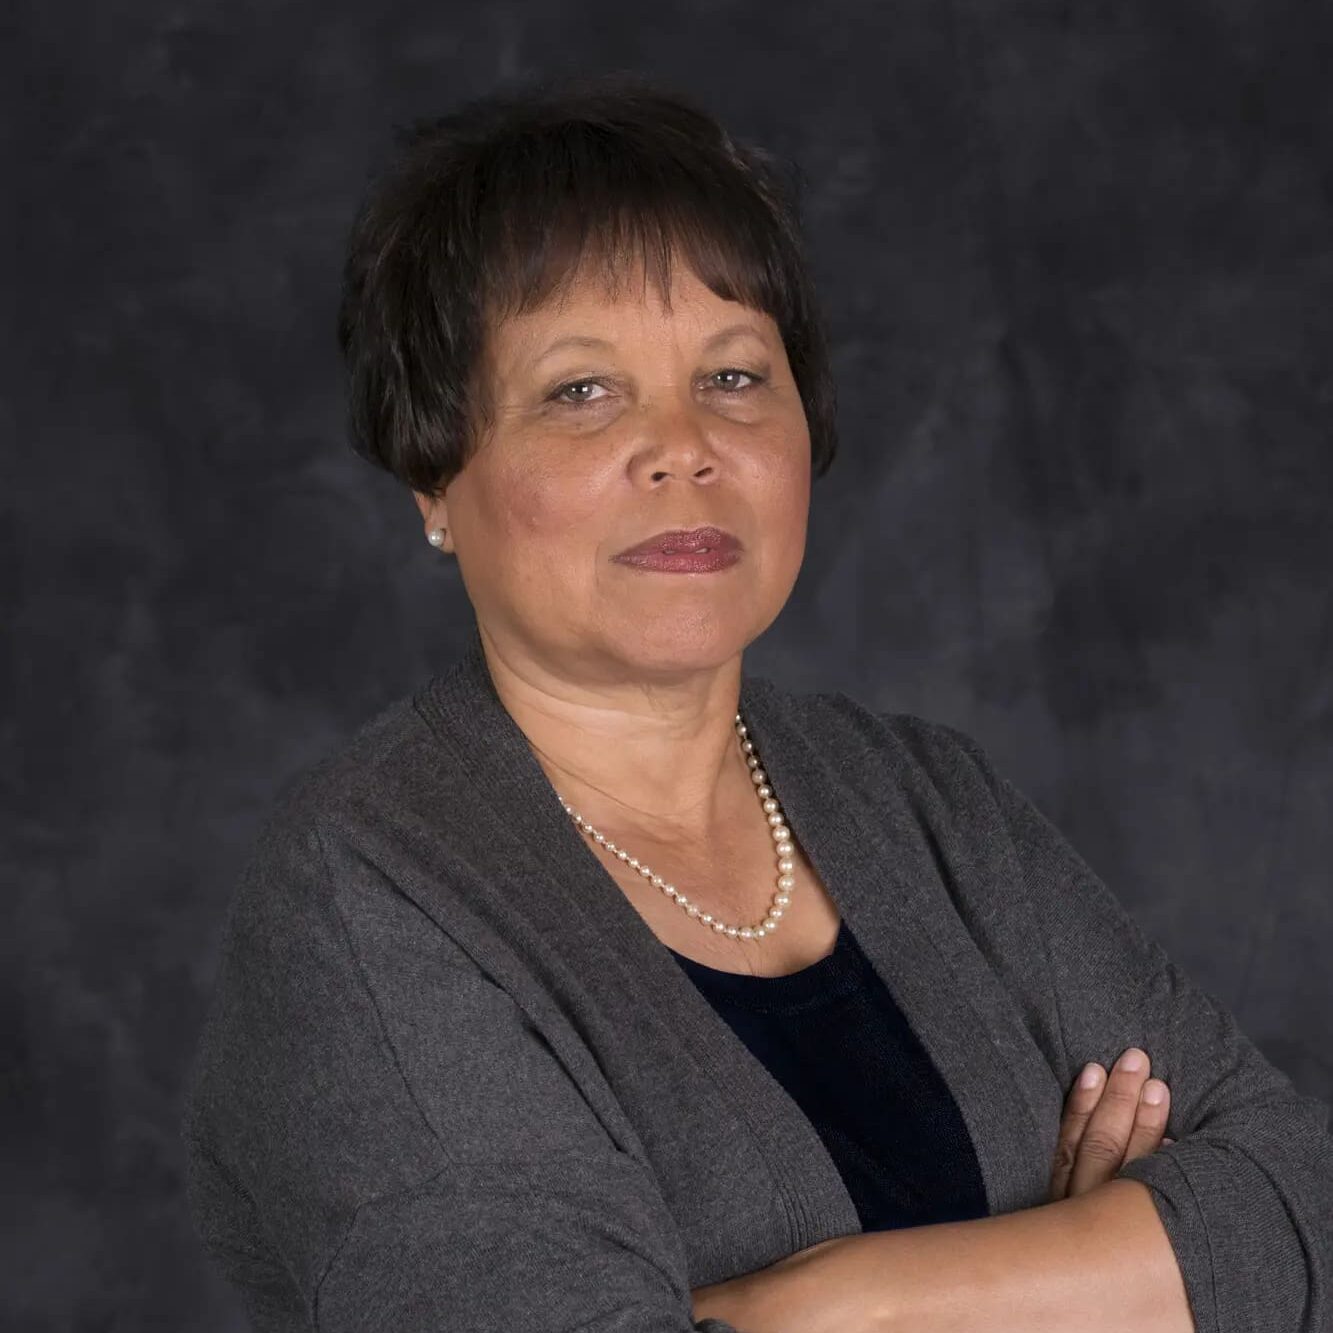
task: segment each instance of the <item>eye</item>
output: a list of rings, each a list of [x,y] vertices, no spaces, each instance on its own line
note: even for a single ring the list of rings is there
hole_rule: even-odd
[[[738,368],[727,368],[714,373],[709,379],[717,380],[723,377],[743,377],[751,382],[748,384],[737,385],[733,383],[729,386],[725,384],[719,385],[725,393],[732,394],[761,383],[763,377],[755,373],[742,370]]]
[[[550,400],[562,405],[577,406],[581,404],[594,402],[601,400],[583,392],[576,393],[572,396],[565,396],[574,390],[585,390],[596,387],[603,387],[600,381],[589,379],[567,382],[557,387],[549,396]]]

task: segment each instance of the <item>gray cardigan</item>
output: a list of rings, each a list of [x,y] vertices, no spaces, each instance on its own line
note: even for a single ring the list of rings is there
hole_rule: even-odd
[[[691,1322],[690,1292],[860,1228],[851,1199],[811,1123],[697,990],[588,848],[494,689],[474,626],[470,646],[451,667],[373,717],[335,752],[291,782],[267,820],[235,894],[214,1001],[194,1066],[185,1118],[190,1203],[202,1238],[262,1331],[565,1333],[728,1333],[723,1321]],[[976,1146],[992,1215],[1043,1204],[1065,1095],[1080,1067],[1140,1045],[1171,1089],[1170,1145],[1120,1170],[1148,1186],[1178,1260],[1200,1333],[1326,1333],[1333,1328],[1333,1143],[1326,1104],[1297,1093],[1214,1000],[1170,961],[1041,813],[1005,780],[966,734],[916,715],[872,712],[843,693],[794,693],[745,672],[739,706],[791,824],[845,918],[950,1086]]]

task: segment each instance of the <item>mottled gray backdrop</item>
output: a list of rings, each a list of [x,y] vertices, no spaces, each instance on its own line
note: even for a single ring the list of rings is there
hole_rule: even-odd
[[[353,208],[395,122],[528,77],[618,67],[653,73],[713,108],[733,130],[796,158],[809,178],[808,229],[831,325],[842,407],[842,453],[815,493],[807,561],[790,604],[746,664],[795,688],[843,688],[876,707],[915,711],[970,730],[1045,809],[1173,957],[1236,1012],[1244,1028],[1303,1091],[1333,1098],[1330,612],[1333,354],[1333,7],[1294,0],[1056,0],[664,3],[257,3],[253,0],[46,5],[30,0],[7,11],[6,251],[15,261],[7,314],[3,571],[6,611],[4,1038],[3,1326],[19,1330],[240,1330],[239,1307],[198,1251],[182,1203],[176,1124],[182,1078],[214,970],[224,907],[258,822],[280,787],[380,707],[454,659],[470,614],[454,567],[425,543],[409,496],[347,451],[333,325],[341,251]]]

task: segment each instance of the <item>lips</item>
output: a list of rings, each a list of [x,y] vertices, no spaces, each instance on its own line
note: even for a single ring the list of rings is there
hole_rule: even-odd
[[[736,552],[742,548],[739,540],[726,531],[713,526],[706,526],[689,530],[671,530],[660,532],[640,543],[620,552],[614,559],[619,560],[629,557],[653,553],[692,553],[702,548],[715,552]]]

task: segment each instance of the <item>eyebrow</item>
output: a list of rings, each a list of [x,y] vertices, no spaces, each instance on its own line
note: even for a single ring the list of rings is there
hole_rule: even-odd
[[[538,365],[559,350],[572,346],[594,348],[613,348],[615,344],[608,340],[588,335],[571,335],[554,341],[536,358],[533,364]],[[702,349],[706,352],[723,343],[744,334],[751,334],[762,339],[763,335],[755,325],[749,322],[732,324],[716,332],[705,341]]]

